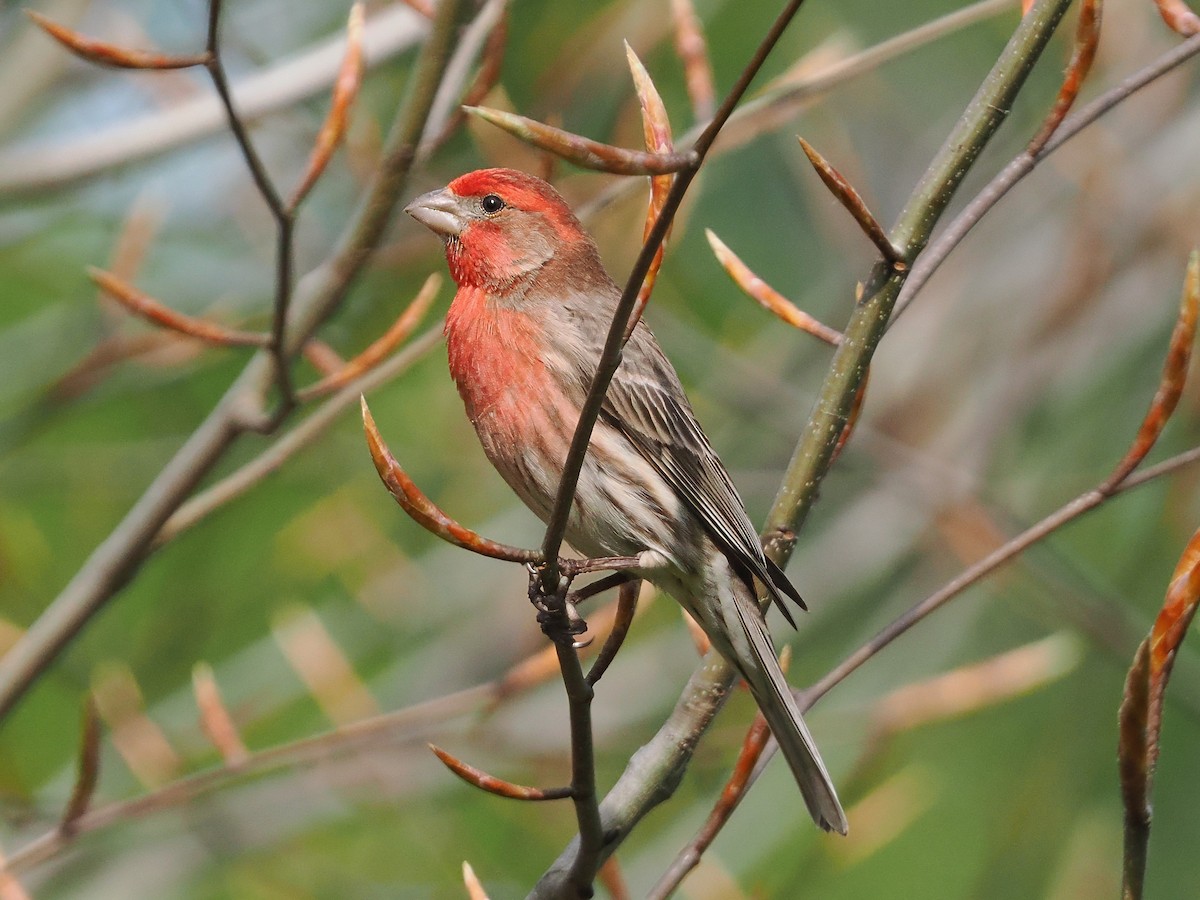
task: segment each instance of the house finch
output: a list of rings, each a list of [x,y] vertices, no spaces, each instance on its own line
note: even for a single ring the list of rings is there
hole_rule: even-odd
[[[845,833],[848,824],[828,775],[779,666],[756,595],[756,581],[782,610],[784,594],[804,607],[797,592],[777,566],[765,557],[757,534],[728,475],[693,414],[678,377],[646,325],[639,323],[632,333],[608,392],[583,464],[565,539],[589,556],[638,556],[636,576],[646,578],[675,597],[749,686],[796,779],[812,818],[823,828]],[[594,243],[558,192],[543,180],[512,170],[488,169],[467,174],[413,201],[405,211],[443,238],[449,269],[459,287],[445,321],[450,370],[487,457],[525,504],[544,521],[550,517],[568,449],[621,292],[604,270]]]

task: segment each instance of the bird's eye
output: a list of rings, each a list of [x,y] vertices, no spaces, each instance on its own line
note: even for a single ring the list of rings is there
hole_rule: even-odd
[[[494,194],[488,194],[481,199],[481,206],[484,212],[490,215],[498,213],[505,207],[505,203],[502,198]]]

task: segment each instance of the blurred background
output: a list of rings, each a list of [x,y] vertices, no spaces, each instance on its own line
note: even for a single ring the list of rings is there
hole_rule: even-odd
[[[448,547],[410,521],[379,486],[352,406],[278,471],[165,544],[57,661],[0,729],[0,846],[8,857],[54,826],[72,789],[84,695],[92,691],[104,726],[97,807],[146,794],[223,764],[200,722],[192,681],[210,671],[244,743],[255,756],[240,776],[199,776],[148,809],[114,809],[111,821],[18,873],[36,898],[462,897],[461,862],[468,859],[494,898],[521,897],[576,831],[569,803],[527,805],[488,796],[454,778],[425,747],[429,740],[504,779],[547,786],[569,781],[567,712],[558,675],[508,691],[506,673],[545,647],[525,597],[525,571]],[[804,686],[992,547],[1103,480],[1126,449],[1156,388],[1190,251],[1200,236],[1200,88],[1194,63],[1155,83],[1049,159],[981,224],[890,330],[874,362],[865,413],[802,534],[788,572],[811,606],[797,633],[775,629],[793,647],[792,682]],[[1050,538],[880,653],[815,707],[809,719],[851,816],[851,837],[836,841],[812,829],[785,767],[775,760],[681,891],[682,897],[1089,898],[1118,894],[1123,816],[1115,773],[1116,719],[1125,674],[1200,515],[1196,468],[1187,468],[1116,499]],[[85,267],[115,268],[170,307],[240,328],[267,326],[272,288],[273,227],[226,130],[179,137],[136,159],[133,138],[212,93],[203,73],[129,74],[81,64],[36,30],[15,3],[0,3],[0,651],[12,645],[115,526],[239,373],[251,351],[211,347],[152,328],[97,295]],[[710,228],[761,277],[822,322],[841,328],[875,252],[814,175],[795,141],[802,134],[848,176],[887,226],[1011,34],[1020,12],[1015,2],[739,129],[720,142],[684,204],[647,318],[684,380],[697,412],[758,522],[766,514],[832,353],[763,310],[724,275],[703,234]],[[500,84],[485,101],[616,144],[641,146],[641,124],[621,41],[645,60],[680,135],[694,123],[666,0],[514,3]],[[488,466],[464,416],[439,344],[367,398],[392,450],[424,491],[458,520],[499,541],[536,547],[543,531]],[[599,687],[595,707],[600,789],[610,785],[671,708],[697,657],[674,602],[646,598],[628,643]],[[1185,641],[1167,699],[1146,896],[1186,897],[1200,881],[1196,760],[1200,750],[1200,661]],[[346,143],[300,214],[296,269],[305,272],[325,256],[360,197],[414,62],[418,33],[368,72]],[[755,83],[761,90],[811,76],[965,5],[947,0],[809,0]],[[737,694],[704,739],[676,795],[646,819],[617,854],[632,897],[644,894],[704,820],[731,768],[754,708]],[[431,272],[445,272],[438,242],[400,215],[379,254],[319,337],[349,358],[384,331]],[[349,3],[229,3],[223,36],[234,83],[269,76],[342,33]],[[207,9],[202,0],[46,0],[28,6],[112,43],[189,53],[202,45]],[[646,186],[558,165],[554,180],[586,217],[618,282],[641,243]],[[1148,0],[1111,3],[1085,101],[1178,43]],[[1074,29],[1073,11],[952,211],[1025,145],[1055,96]],[[777,11],[777,4],[698,0],[719,96],[731,85]],[[263,113],[252,132],[269,169],[285,187],[301,172],[328,102],[323,88]],[[486,163],[544,171],[545,159],[486,125],[469,125],[412,175],[409,197]],[[1152,460],[1200,443],[1199,393],[1189,387]],[[207,485],[260,455],[273,440],[250,435],[236,444]],[[295,743],[391,711],[406,711],[356,739]],[[444,285],[427,328],[452,296]],[[301,362],[299,383],[319,377]]]

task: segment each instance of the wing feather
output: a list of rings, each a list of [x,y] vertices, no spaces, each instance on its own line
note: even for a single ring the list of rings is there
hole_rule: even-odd
[[[743,579],[752,576],[762,582],[789,622],[795,624],[783,601],[784,594],[805,608],[799,594],[779,568],[765,558],[758,535],[729,476],[692,412],[675,372],[647,328],[639,324],[630,341],[636,345],[637,368],[622,364],[614,377],[600,416],[623,434],[700,519],[711,538],[722,547]]]

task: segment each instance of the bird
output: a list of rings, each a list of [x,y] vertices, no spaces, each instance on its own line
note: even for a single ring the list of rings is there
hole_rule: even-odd
[[[777,565],[767,557],[734,484],[694,414],[678,376],[648,327],[640,321],[631,333],[599,414],[582,467],[564,538],[580,552],[593,557],[637,557],[631,575],[651,581],[679,602],[748,686],[791,769],[811,817],[822,829],[845,834],[849,826],[831,779],[782,672],[758,600],[756,583],[787,616],[785,597],[805,608],[798,592]],[[413,200],[404,211],[442,239],[449,270],[458,287],[444,322],[449,369],[487,458],[525,505],[544,522],[550,519],[568,450],[621,293],[604,268],[595,243],[556,188],[540,178],[511,169],[489,168],[468,173]]]

